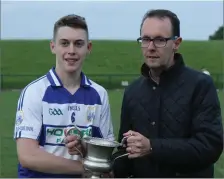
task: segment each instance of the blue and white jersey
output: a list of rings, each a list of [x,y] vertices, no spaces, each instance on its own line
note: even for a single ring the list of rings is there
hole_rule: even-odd
[[[24,88],[19,98],[18,103],[15,126],[14,133],[14,139],[23,138],[28,138],[38,140],[40,147],[44,150],[57,156],[62,156],[65,158],[75,160],[79,159],[79,156],[71,156],[63,143],[64,135],[64,128],[72,126],[75,124],[82,132],[82,136],[86,135],[96,137],[107,138],[110,140],[114,140],[113,128],[111,118],[109,101],[107,91],[101,86],[87,78],[82,72],[81,75],[81,86],[73,95],[65,89],[56,73],[53,67],[46,75],[32,82]],[[19,163],[18,177],[24,177],[28,178],[32,177],[37,178],[59,177],[63,178],[68,177],[74,177],[76,176],[43,174],[43,173],[32,171],[22,167]]]

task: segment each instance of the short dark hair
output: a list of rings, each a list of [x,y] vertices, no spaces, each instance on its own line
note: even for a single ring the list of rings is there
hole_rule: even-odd
[[[53,36],[54,40],[55,38],[55,37],[59,28],[65,26],[67,26],[73,28],[79,28],[85,30],[87,33],[87,39],[89,35],[88,32],[88,28],[85,18],[74,14],[69,14],[71,15],[67,15],[62,17],[57,21],[56,21],[54,25]]]
[[[147,11],[142,20],[140,28],[140,35],[141,33],[142,28],[144,21],[148,18],[154,17],[163,18],[169,18],[171,22],[172,26],[172,35],[175,36],[179,37],[180,35],[180,21],[175,13],[172,12],[168,10],[162,9],[155,9],[157,10],[153,10]]]

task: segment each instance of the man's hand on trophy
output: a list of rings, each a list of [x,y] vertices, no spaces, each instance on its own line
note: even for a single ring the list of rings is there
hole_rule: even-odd
[[[85,148],[82,144],[81,141],[78,136],[72,135],[68,135],[67,137],[66,135],[65,141],[64,139],[67,149],[68,147],[68,151],[70,155],[80,155],[84,156],[85,154]]]
[[[127,146],[126,151],[129,153],[128,158],[134,158],[141,157],[147,155],[151,152],[151,147],[150,140],[141,134],[137,132],[131,130],[126,133],[122,135],[127,136],[131,136],[127,138]]]

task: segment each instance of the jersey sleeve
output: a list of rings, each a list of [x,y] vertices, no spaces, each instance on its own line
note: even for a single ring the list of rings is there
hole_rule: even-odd
[[[19,98],[17,106],[16,116],[14,130],[14,139],[23,138],[38,139],[42,126],[42,105],[41,101],[42,101],[38,94],[37,90],[31,86],[29,86],[23,90]]]
[[[114,139],[113,125],[111,117],[111,113],[108,94],[105,90],[104,93],[102,100],[101,119],[100,117],[100,129],[102,133],[103,137],[103,138],[107,138],[109,140],[114,140],[115,138]]]

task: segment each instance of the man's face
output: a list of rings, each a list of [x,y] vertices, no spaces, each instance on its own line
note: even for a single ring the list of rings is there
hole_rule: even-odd
[[[181,38],[179,38],[175,40],[168,40],[165,47],[156,47],[153,43],[153,41],[149,42],[147,46],[148,47],[142,47],[142,50],[145,62],[151,69],[163,68],[167,68],[170,64],[171,58],[174,53],[178,48],[181,42]],[[143,39],[152,38],[159,38],[157,37],[167,38],[172,37],[172,25],[169,19],[170,18],[162,18],[162,19],[155,17],[151,17],[153,18],[148,18],[144,21],[141,32],[141,36]],[[157,42],[160,43],[159,39]]]
[[[53,41],[51,41],[50,45],[52,53],[56,55],[56,63],[58,67],[61,70],[68,73],[72,73],[77,71],[81,71],[82,66],[84,59],[85,61],[86,55],[90,52],[92,44],[89,42],[87,38],[87,34],[85,30],[78,28],[73,28],[66,26],[63,27],[60,27],[57,32]]]

